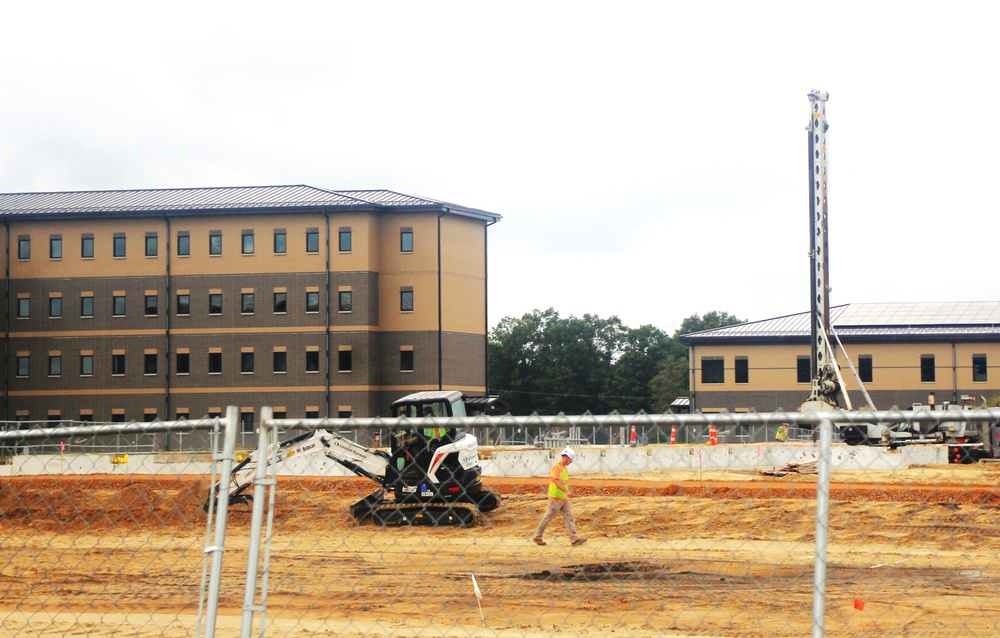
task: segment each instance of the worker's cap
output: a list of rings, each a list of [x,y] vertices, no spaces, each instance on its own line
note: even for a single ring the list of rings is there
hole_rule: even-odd
[[[567,447],[562,450],[561,455],[566,456],[570,458],[570,460],[575,461],[576,456],[575,451],[571,448],[567,446]]]

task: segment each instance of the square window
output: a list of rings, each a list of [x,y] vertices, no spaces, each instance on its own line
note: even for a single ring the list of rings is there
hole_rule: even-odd
[[[49,297],[49,318],[60,318],[62,315],[62,297]]]
[[[285,231],[275,231],[274,234],[273,249],[275,254],[286,254],[287,248],[287,237]]]
[[[401,230],[400,239],[400,250],[404,253],[409,253],[413,252],[413,231],[408,229]]]
[[[340,312],[352,312],[352,291],[339,291],[339,297],[338,308]]]
[[[986,382],[988,374],[987,373],[988,368],[987,363],[987,355],[983,354],[979,354],[977,355],[973,355],[972,362],[973,382]]]
[[[17,315],[18,318],[30,318],[30,298],[21,297],[23,298],[18,298]]]
[[[125,354],[112,354],[112,376],[121,376],[125,374],[126,367],[125,366]]]
[[[243,255],[250,255],[254,254],[254,233],[251,231],[246,231],[242,233],[242,247],[241,251]]]
[[[81,306],[80,317],[94,317],[94,298],[91,296],[81,296]]]
[[[190,236],[187,234],[178,234],[177,241],[177,256],[190,256]]]
[[[59,237],[51,237],[50,240],[50,259],[62,259],[62,239]]]
[[[222,374],[222,352],[209,352],[208,369],[209,374]]]
[[[49,376],[61,376],[61,356],[57,355],[49,356]]]
[[[17,377],[29,377],[30,361],[30,357],[22,355],[17,357]]]
[[[94,256],[94,238],[85,236],[81,238],[81,257],[85,259],[92,259]]]
[[[807,356],[797,356],[797,383],[812,383],[812,372],[811,357]]]
[[[221,233],[211,233],[209,237],[209,254],[215,256],[222,255],[222,237]]]
[[[400,350],[400,370],[404,372],[412,372],[414,369],[414,354],[413,350]]]
[[[152,294],[154,295],[145,295],[145,316],[157,316],[158,312],[158,295]]]
[[[319,372],[319,352],[315,350],[311,350],[306,352],[306,372]]]
[[[19,238],[18,243],[18,259],[22,260],[26,260],[30,259],[31,250],[30,249],[30,238]]]
[[[178,352],[176,355],[176,374],[181,375],[187,375],[190,371],[190,354],[185,352]]]
[[[314,291],[306,293],[306,313],[314,313],[319,311],[319,293]]]
[[[747,357],[736,357],[734,361],[735,365],[734,372],[734,379],[736,384],[745,384],[749,383],[749,365]]]
[[[123,295],[117,295],[113,297],[113,316],[125,316],[126,312],[126,297]]]
[[[281,292],[275,292],[274,295],[274,313],[286,313],[287,309],[287,293]]]
[[[319,253],[319,231],[311,230],[306,232],[306,253]]]
[[[254,314],[254,293],[241,293],[241,314]]]
[[[859,377],[862,383],[873,383],[873,361],[871,355],[859,355],[858,360],[858,368],[857,368]]]
[[[245,374],[249,374],[254,372],[254,352],[241,352],[241,373]]]
[[[153,375],[157,374],[158,362],[158,358],[156,353],[144,353],[144,375]]]
[[[158,236],[154,235],[145,237],[145,257],[154,257],[158,256]]]
[[[80,355],[80,376],[93,376],[93,355]]]
[[[928,383],[935,382],[935,359],[934,355],[921,355],[920,360],[920,368],[921,382]]]
[[[352,232],[349,230],[339,230],[339,252],[350,252],[352,249]]]
[[[400,294],[400,308],[401,312],[412,312],[414,307],[413,291],[404,289]]]
[[[126,255],[126,236],[117,236],[113,238],[113,256],[116,258],[124,258]]]
[[[353,356],[352,350],[340,350],[338,356],[338,372],[352,372]]]
[[[209,296],[209,315],[217,315],[222,314],[222,293],[211,293]]]
[[[273,354],[273,372],[278,373],[285,373],[287,370],[287,353],[284,351],[275,351]]]
[[[702,370],[701,379],[703,384],[720,384],[724,383],[724,359],[720,357],[702,357]]]
[[[177,294],[177,315],[190,315],[190,294]]]

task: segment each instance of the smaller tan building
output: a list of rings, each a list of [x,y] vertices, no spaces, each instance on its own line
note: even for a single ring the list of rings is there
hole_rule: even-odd
[[[1000,302],[942,302],[938,303],[866,303],[837,306],[829,309],[834,333],[830,337],[842,374],[847,397],[841,399],[843,407],[866,407],[867,401],[861,389],[863,383],[876,409],[909,408],[915,405],[957,403],[970,396],[977,404],[1000,393]],[[809,395],[811,385],[810,340],[810,313],[803,313],[682,335],[680,339],[689,349],[690,375],[690,403],[692,412],[796,410]]]

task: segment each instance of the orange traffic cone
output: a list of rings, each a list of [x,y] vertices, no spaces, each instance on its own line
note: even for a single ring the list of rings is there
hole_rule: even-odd
[[[672,445],[676,444],[677,440],[677,427],[675,423],[671,428],[670,444]]]
[[[631,424],[630,437],[630,446],[636,446],[636,429],[634,423],[632,426]]]
[[[715,424],[710,424],[709,429],[709,445],[717,445],[717,429]]]

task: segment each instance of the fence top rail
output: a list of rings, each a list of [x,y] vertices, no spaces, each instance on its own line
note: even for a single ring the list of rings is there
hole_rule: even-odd
[[[0,442],[35,439],[82,437],[122,434],[141,434],[171,432],[189,432],[199,430],[221,430],[223,420],[216,417],[192,420],[114,423],[83,425],[65,425],[53,427],[32,427],[28,429],[11,429],[0,432]],[[16,428],[24,424],[20,422],[7,422],[3,425]]]
[[[438,426],[465,427],[632,426],[694,425],[698,426],[759,425],[817,425],[824,421],[837,424],[917,422],[924,423],[967,422],[1000,422],[1000,408],[968,410],[938,410],[922,409],[912,410],[804,412],[773,412],[672,414],[594,415],[517,416],[431,417],[414,418],[402,417],[344,418],[262,419],[270,426],[285,430],[340,429],[416,428]]]

